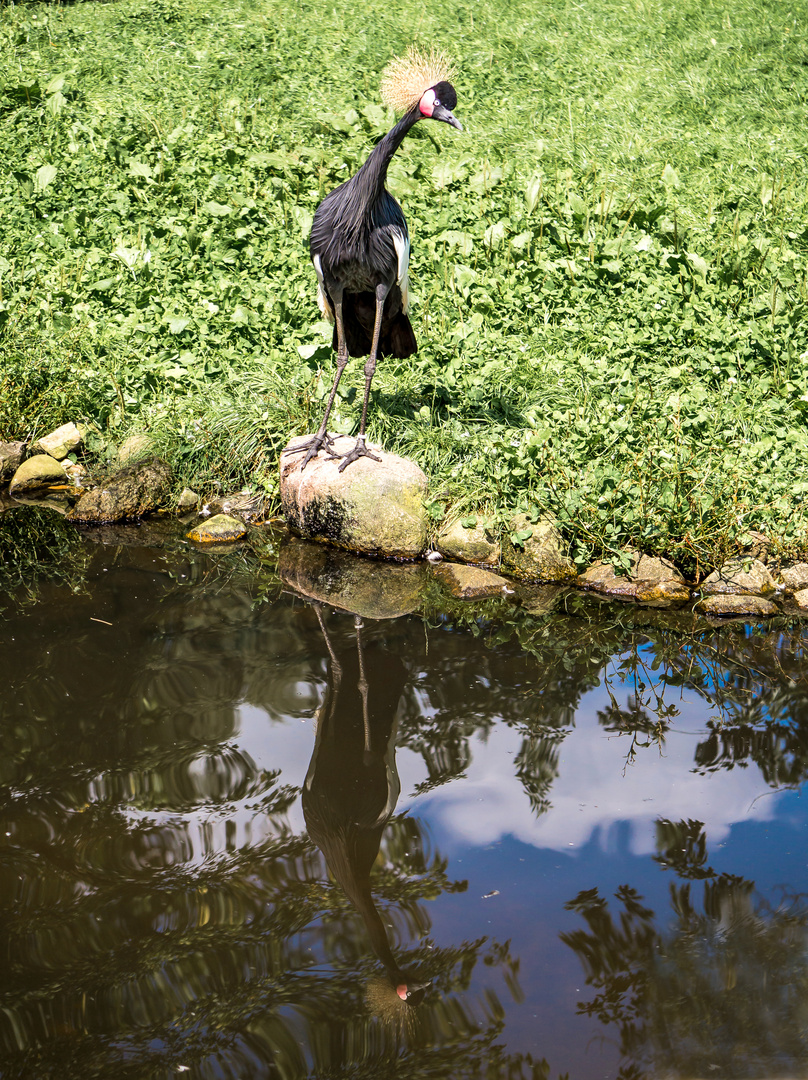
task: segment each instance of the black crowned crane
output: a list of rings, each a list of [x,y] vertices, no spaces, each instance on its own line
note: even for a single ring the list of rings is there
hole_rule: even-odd
[[[379,355],[406,358],[417,352],[417,344],[408,316],[408,285],[409,235],[401,207],[385,188],[388,165],[408,132],[422,119],[438,120],[463,130],[452,112],[458,97],[448,78],[452,77],[451,65],[443,54],[434,50],[425,56],[412,47],[405,56],[392,62],[384,74],[381,91],[384,102],[405,115],[382,139],[357,173],[325,198],[316,209],[310,237],[310,254],[318,277],[318,304],[325,317],[334,322],[333,347],[337,353],[336,373],[320,429],[311,439],[287,448],[284,453],[305,453],[301,469],[323,449],[332,457],[341,458],[340,471],[362,455],[378,460],[366,447],[365,429],[370,388]],[[364,397],[359,433],[355,446],[345,455],[336,454],[327,426],[339,382],[349,357],[366,356]]]

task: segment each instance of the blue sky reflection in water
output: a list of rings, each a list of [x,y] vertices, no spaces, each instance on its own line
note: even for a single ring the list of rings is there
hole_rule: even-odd
[[[0,1076],[9,1076],[416,1077],[802,1076],[808,1072],[806,815],[802,798],[808,697],[799,627],[768,635],[662,619],[563,606],[536,614],[493,607],[483,633],[454,605],[431,598],[424,614],[355,625],[354,616],[296,596],[268,559],[196,557],[181,549],[90,545],[79,584],[48,581],[5,611],[2,797]],[[404,983],[418,988],[415,1007],[396,993]]]

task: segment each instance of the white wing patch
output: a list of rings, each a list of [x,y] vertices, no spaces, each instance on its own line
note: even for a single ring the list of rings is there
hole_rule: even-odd
[[[393,227],[391,233],[394,246],[398,257],[397,276],[397,283],[400,288],[402,296],[402,312],[407,313],[409,304],[408,289],[408,268],[410,248],[410,243],[408,235],[403,233],[399,228]]]
[[[319,309],[325,318],[330,322],[334,322],[334,313],[327,299],[325,289],[321,261],[319,255],[315,255],[313,259],[314,267],[317,275],[318,283],[317,301]]]

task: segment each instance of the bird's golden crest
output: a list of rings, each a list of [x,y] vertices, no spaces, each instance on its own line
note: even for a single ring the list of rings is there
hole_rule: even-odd
[[[396,58],[390,62],[383,74],[381,86],[381,94],[383,101],[397,112],[406,112],[417,105],[426,90],[440,82],[451,82],[455,75],[455,69],[447,54],[442,50],[432,47],[428,52],[420,50],[412,44],[403,56]]]

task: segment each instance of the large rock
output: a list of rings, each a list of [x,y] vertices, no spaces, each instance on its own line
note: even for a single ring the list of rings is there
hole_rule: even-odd
[[[527,534],[520,545],[515,545],[508,537],[504,539],[502,547],[502,563],[514,576],[524,580],[546,582],[573,583],[577,576],[574,563],[566,553],[566,549],[554,518],[550,515],[544,515],[535,523],[525,514],[519,514],[510,522],[510,531],[517,534]]]
[[[19,467],[22,462],[25,446],[24,441],[16,441],[12,442],[0,442],[0,480],[4,480],[7,476],[11,476]]]
[[[88,492],[81,498],[67,516],[68,520],[81,524],[106,524],[124,520],[141,518],[146,514],[164,506],[170,491],[171,475],[170,466],[160,458],[155,457],[125,467],[112,476],[107,482]]]
[[[32,447],[33,453],[45,453],[60,461],[81,445],[83,438],[83,431],[75,424],[71,422],[62,426],[35,442]]]
[[[725,594],[745,595],[750,594],[767,595],[775,591],[775,584],[771,575],[766,566],[757,559],[745,559],[741,557],[730,559],[707,577],[701,585],[702,592],[706,595]]]
[[[685,602],[690,599],[690,592],[684,582],[684,578],[674,564],[663,558],[647,556],[637,551],[629,551],[630,565],[627,575],[619,575],[611,563],[596,562],[578,577],[578,586],[592,590],[612,598],[659,606]]]
[[[15,496],[53,485],[68,483],[67,475],[61,464],[48,454],[39,454],[29,458],[18,467],[13,476],[10,484],[9,493]]]
[[[339,472],[339,462],[322,452],[301,471],[301,455],[282,454],[280,464],[280,487],[283,513],[291,528],[303,537],[333,544],[353,551],[390,557],[417,558],[426,546],[428,521],[423,502],[427,487],[426,476],[414,462],[373,448],[380,461],[364,457],[352,462],[343,472]],[[345,453],[353,447],[355,440],[346,436],[335,439],[334,449],[339,453]],[[307,437],[291,441],[292,447]]]
[[[710,616],[755,616],[768,617],[778,614],[778,609],[775,604],[759,595],[727,593],[720,593],[704,597],[695,604],[694,611]]]
[[[443,528],[437,538],[436,545],[439,552],[448,559],[459,562],[477,564],[485,566],[498,566],[500,562],[500,545],[496,538],[480,525],[466,527],[461,524],[461,519],[457,519]]]
[[[392,619],[408,614],[419,606],[425,577],[422,566],[390,564],[292,537],[281,546],[277,571],[286,585],[305,597],[372,619]]]
[[[435,567],[434,574],[446,587],[453,597],[465,600],[481,599],[504,595],[502,591],[513,592],[508,580],[487,570],[462,564],[446,563]]]

